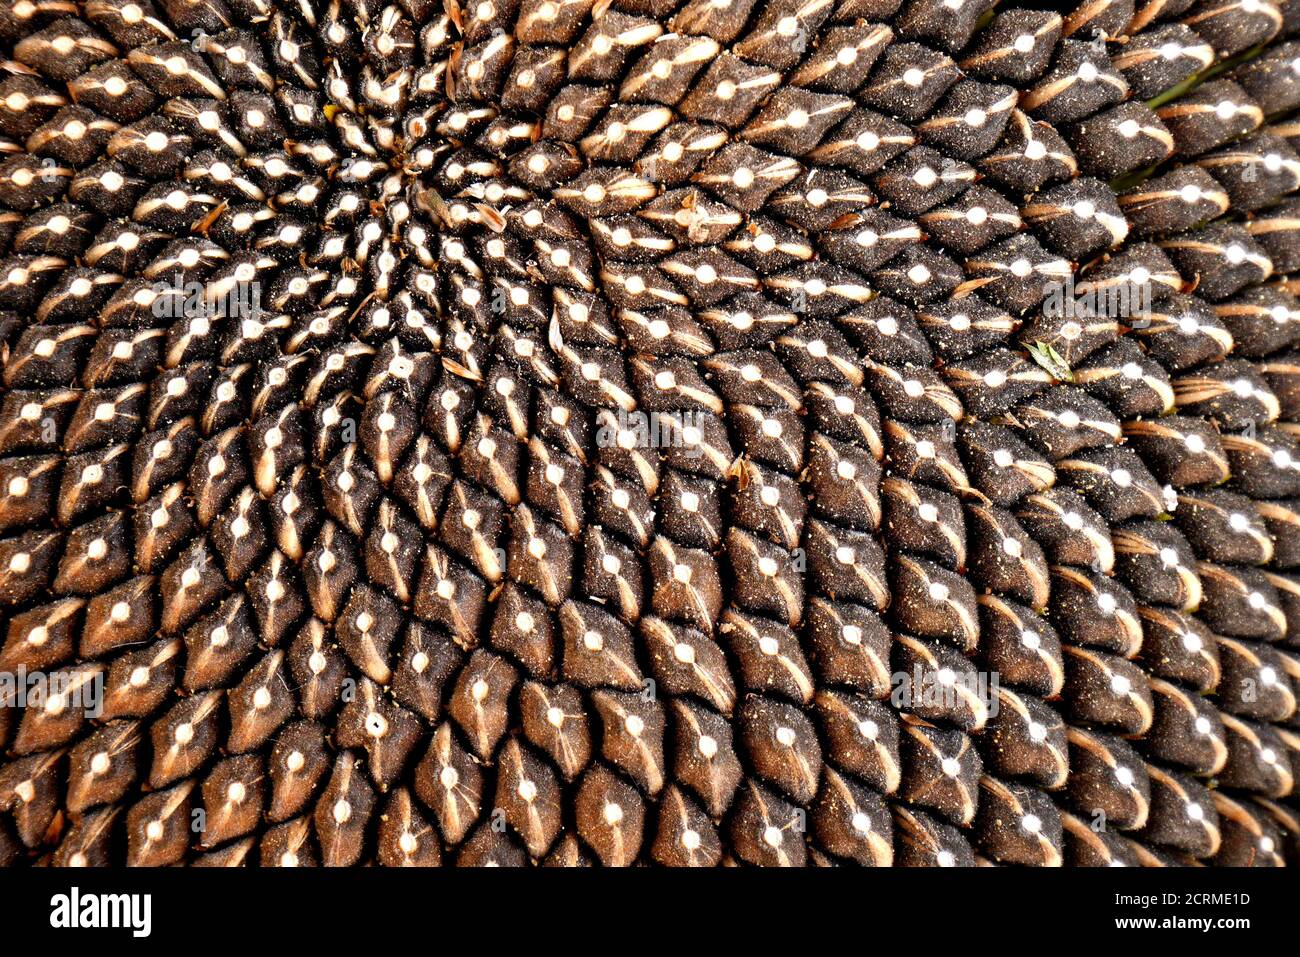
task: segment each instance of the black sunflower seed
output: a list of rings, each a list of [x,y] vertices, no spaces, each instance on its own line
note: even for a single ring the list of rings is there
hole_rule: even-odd
[[[0,88],[0,424],[0,676],[39,673],[60,687],[0,690],[0,862],[66,865],[871,865],[1276,863],[1294,854],[1300,466],[1296,352],[1297,21],[1293,4],[1101,1],[1055,12],[961,0],[542,2],[281,7],[262,1],[190,5],[23,3],[0,15],[11,64]]]

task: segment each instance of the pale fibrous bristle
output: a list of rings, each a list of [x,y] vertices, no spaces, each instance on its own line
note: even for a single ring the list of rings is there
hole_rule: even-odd
[[[1300,0],[1096,0],[1057,9],[968,0],[16,0],[0,16],[0,864],[64,865],[1028,865],[1035,866],[1282,865],[1300,856],[1300,716],[1300,306],[1294,274],[1300,267]]]

